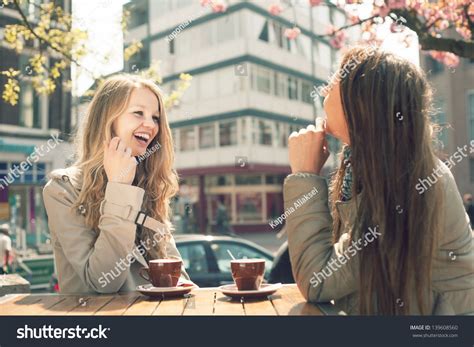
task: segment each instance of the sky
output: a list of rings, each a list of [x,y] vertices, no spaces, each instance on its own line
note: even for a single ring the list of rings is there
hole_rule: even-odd
[[[87,47],[92,52],[82,59],[81,63],[90,73],[73,66],[72,70],[73,82],[73,95],[82,95],[92,84],[94,80],[91,74],[106,75],[121,70],[123,66],[123,39],[120,22],[123,4],[129,0],[72,0],[73,22],[73,26],[79,28],[87,30],[89,34]],[[419,57],[418,44],[416,38],[416,34],[412,45],[408,49],[404,45],[399,43],[398,37],[403,34],[392,34],[389,29],[389,25],[385,25],[377,31],[384,39],[383,48],[403,56],[418,65],[419,63]],[[367,14],[370,8],[371,7],[367,7]],[[108,56],[108,61],[104,58]]]
[[[119,0],[72,0],[73,22],[73,27],[87,30],[89,34],[87,48],[92,52],[79,61],[83,66],[93,73],[99,75],[105,75],[122,69],[123,65],[123,39],[120,22],[122,14],[122,5],[129,1]],[[76,80],[73,79],[73,90],[75,95],[81,95],[90,87],[94,80],[88,72],[81,71],[73,66],[72,76],[77,76]],[[111,57],[108,61],[104,58]]]

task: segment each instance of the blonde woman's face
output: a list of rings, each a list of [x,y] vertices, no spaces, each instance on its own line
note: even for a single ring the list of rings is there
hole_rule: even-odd
[[[131,94],[129,103],[124,111],[114,122],[112,126],[114,132],[113,137],[118,136],[131,150],[133,156],[139,156],[144,154],[148,146],[157,135],[159,130],[159,125],[160,117],[158,100],[156,95],[147,88],[140,87],[134,89]]]
[[[342,102],[340,92],[340,85],[338,81],[327,91],[325,97],[323,105],[327,116],[326,131],[346,144],[350,144],[349,133],[347,123],[344,114]]]

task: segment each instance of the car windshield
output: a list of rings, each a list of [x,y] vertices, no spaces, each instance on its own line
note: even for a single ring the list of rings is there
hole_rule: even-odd
[[[230,260],[232,260],[228,252],[229,250],[235,258],[239,259],[252,258],[256,258],[265,259],[265,271],[269,272],[272,266],[273,261],[269,257],[263,253],[244,244],[240,244],[228,242],[216,242],[211,245],[211,247],[214,252],[218,266],[220,272],[226,272],[231,273],[230,266]]]

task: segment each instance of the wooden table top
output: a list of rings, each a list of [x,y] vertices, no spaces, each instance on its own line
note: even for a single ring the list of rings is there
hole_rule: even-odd
[[[216,288],[203,288],[195,289],[185,297],[165,299],[152,299],[137,292],[121,293],[113,295],[92,295],[38,294],[11,294],[0,298],[0,315],[32,315],[36,316],[53,315],[178,315],[258,315],[262,316],[289,315],[315,315],[338,314],[331,304],[310,304],[305,301],[295,284],[289,284],[282,287],[277,292],[266,299],[257,300],[232,300],[223,294]]]

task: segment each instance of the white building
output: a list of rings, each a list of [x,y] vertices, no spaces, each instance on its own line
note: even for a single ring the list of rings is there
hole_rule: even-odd
[[[210,8],[200,6],[198,1],[186,0],[154,1],[137,0],[125,5],[131,12],[130,32],[126,39],[126,44],[135,39],[145,43],[141,53],[128,62],[128,70],[145,68],[151,61],[160,60],[166,92],[172,90],[183,71],[193,76],[190,87],[186,92],[179,107],[171,111],[169,115],[177,151],[177,169],[187,190],[194,193],[188,198],[195,203],[191,210],[201,232],[210,231],[215,221],[217,202],[222,201],[227,209],[235,231],[255,231],[272,230],[268,222],[283,213],[282,183],[289,171],[287,139],[290,133],[313,122],[320,106],[319,100],[314,102],[314,88],[326,81],[337,58],[336,53],[326,41],[316,35],[324,34],[328,24],[343,25],[345,16],[330,4],[310,8],[307,1],[299,1],[293,11],[290,7],[278,16],[270,15],[267,7],[275,1],[229,1],[225,13],[213,13]],[[287,39],[284,34],[285,29],[294,27],[294,17],[302,33],[294,40]]]

